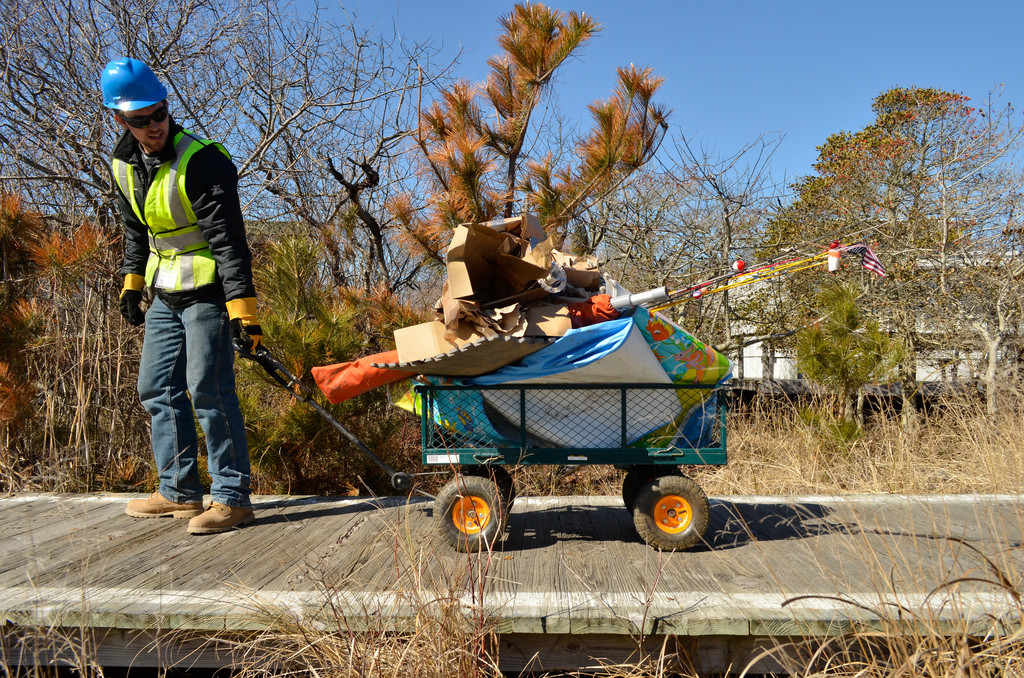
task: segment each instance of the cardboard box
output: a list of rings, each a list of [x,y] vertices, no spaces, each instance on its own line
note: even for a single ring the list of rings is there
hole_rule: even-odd
[[[546,270],[550,271],[553,263],[553,254],[555,251],[552,246],[550,240],[545,240],[540,243],[530,247],[522,257],[525,261],[542,267]]]
[[[449,290],[454,299],[478,297],[488,298],[493,290],[493,282],[486,275],[491,268],[485,257],[495,255],[503,239],[495,232],[488,229],[481,230],[475,223],[456,227],[446,255],[446,265]]]
[[[602,276],[598,268],[597,261],[591,257],[580,257],[564,253],[556,250],[552,252],[553,260],[562,267],[565,273],[567,282],[571,286],[591,291],[599,290],[602,280]]]
[[[546,276],[549,270],[521,259],[521,246],[524,241],[509,233],[495,231],[485,224],[464,224],[455,228],[446,258],[446,263],[449,291],[454,299],[467,299],[483,302],[510,297],[524,290],[530,283]]]
[[[470,325],[461,322],[451,334],[440,321],[429,321],[423,323],[395,330],[394,335],[399,362],[404,363],[427,359],[447,353],[452,350],[485,338]]]
[[[509,289],[517,293],[523,291],[533,282],[547,277],[551,268],[542,267],[515,256],[499,254],[495,260],[495,272],[502,279]]]

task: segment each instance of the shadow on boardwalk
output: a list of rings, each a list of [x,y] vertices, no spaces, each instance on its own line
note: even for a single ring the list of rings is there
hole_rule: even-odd
[[[723,500],[711,500],[709,526],[703,543],[689,551],[696,552],[739,548],[753,542],[791,540],[849,531],[851,526],[829,519],[833,509],[818,503],[752,503]],[[642,543],[634,527],[632,517],[623,506],[593,505],[575,505],[513,512],[509,519],[509,536],[504,548],[525,551],[548,548],[559,542],[588,541],[613,541]]]

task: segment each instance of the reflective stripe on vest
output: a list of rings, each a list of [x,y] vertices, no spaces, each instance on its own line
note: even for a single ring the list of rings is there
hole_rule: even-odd
[[[216,281],[216,264],[206,240],[197,224],[191,202],[187,196],[185,179],[188,161],[198,151],[212,143],[229,158],[227,151],[219,143],[195,138],[184,130],[175,135],[174,143],[175,157],[158,168],[141,206],[136,191],[136,173],[129,164],[117,159],[113,161],[114,176],[122,192],[128,197],[137,218],[148,227],[150,252],[145,275],[147,284],[163,289],[177,291],[194,289]]]

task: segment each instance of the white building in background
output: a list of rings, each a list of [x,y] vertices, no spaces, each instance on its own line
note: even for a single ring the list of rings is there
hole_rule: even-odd
[[[796,360],[791,354],[784,351],[767,348],[771,353],[766,357],[764,353],[765,347],[762,341],[740,349],[740,356],[733,359],[733,378],[739,380],[760,381],[764,379],[766,364],[771,368],[771,377],[777,380],[797,380],[801,378],[796,365]],[[964,355],[954,350],[930,352],[918,357],[917,380],[921,382],[960,381],[968,381],[976,378],[976,373],[971,366],[977,364],[984,356],[980,353]]]
[[[793,352],[767,346],[761,341],[742,348],[738,357],[733,354],[733,378],[738,380],[761,381],[766,377],[766,369],[771,370],[770,377],[780,381],[801,379]],[[977,378],[977,367],[986,358],[983,351],[964,352],[952,349],[926,351],[918,353],[916,374],[917,382],[960,382],[971,381]],[[733,296],[741,296],[754,292],[758,285],[769,285],[774,283],[771,279],[745,287],[741,287],[732,291]],[[926,267],[931,264],[921,263]],[[738,331],[745,331],[741,326]]]

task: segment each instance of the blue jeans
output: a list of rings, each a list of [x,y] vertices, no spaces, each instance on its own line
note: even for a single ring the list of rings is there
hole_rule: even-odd
[[[214,500],[230,506],[250,507],[250,463],[243,419],[235,389],[234,352],[226,309],[222,303],[197,303],[182,310],[173,310],[156,297],[146,314],[145,333],[138,384],[138,391],[143,405],[152,417],[152,441],[162,497],[178,503],[202,501],[203,491],[197,467],[198,440],[193,411],[204,433],[208,457],[208,468],[212,481],[211,493]]]

